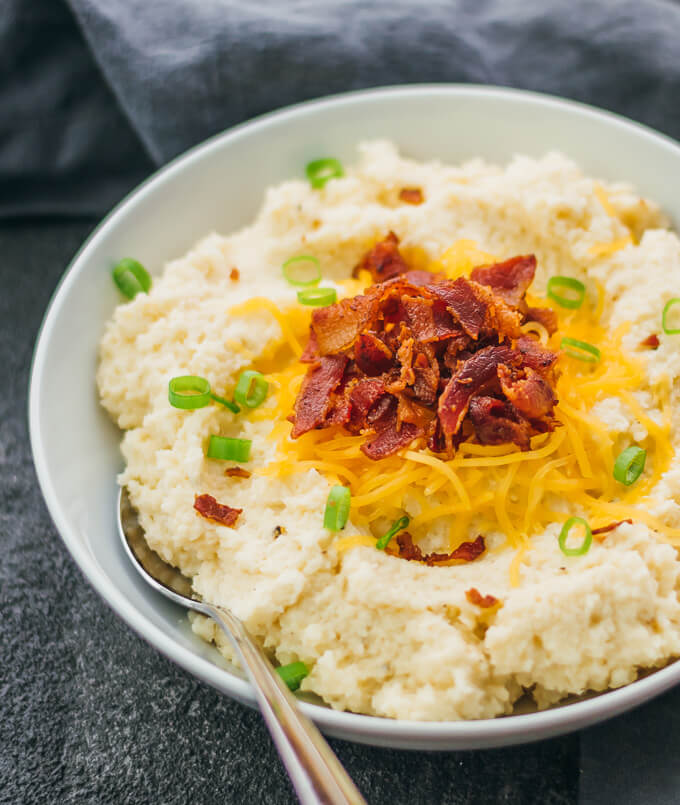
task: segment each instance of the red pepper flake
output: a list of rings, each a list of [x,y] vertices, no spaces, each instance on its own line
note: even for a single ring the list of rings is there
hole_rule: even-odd
[[[403,188],[399,194],[399,199],[406,203],[414,205],[420,205],[424,200],[421,188]]]
[[[250,478],[252,473],[240,467],[232,467],[225,470],[225,475],[232,477]]]
[[[202,494],[195,497],[194,507],[199,514],[207,519],[212,520],[226,526],[233,527],[244,509],[233,508],[223,504],[218,503],[216,499],[208,494]]]
[[[465,593],[467,599],[471,604],[476,605],[482,608],[489,608],[495,605],[499,602],[499,599],[492,595],[483,595],[477,590],[479,589],[473,587],[467,590]]]
[[[658,336],[656,334],[652,334],[639,343],[641,347],[647,347],[652,349],[656,349],[659,347],[660,343]]]
[[[229,276],[232,281],[238,281],[240,278],[240,272],[238,268],[234,267],[235,268],[232,268]]]
[[[633,523],[632,519],[628,518],[620,521],[614,522],[602,527],[592,530],[592,535],[594,536],[603,535],[615,529],[619,526],[625,523],[629,524]]]

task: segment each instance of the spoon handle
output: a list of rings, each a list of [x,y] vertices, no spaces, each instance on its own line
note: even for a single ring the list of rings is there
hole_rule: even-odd
[[[241,621],[225,609],[204,603],[202,609],[214,619],[225,633],[236,650],[253,685],[258,704],[283,763],[287,770],[302,805],[367,805],[362,796],[330,747],[314,724],[301,712],[296,699],[276,672],[263,650],[250,635]]]

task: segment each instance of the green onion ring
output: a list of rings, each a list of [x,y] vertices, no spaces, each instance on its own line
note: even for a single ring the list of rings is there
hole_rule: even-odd
[[[209,458],[221,460],[226,460],[238,462],[246,462],[249,460],[252,441],[248,439],[243,439],[211,435],[206,455]]]
[[[623,450],[614,463],[613,474],[614,478],[621,483],[627,486],[631,485],[639,478],[643,471],[645,466],[647,451],[635,445],[633,445]]]
[[[408,527],[411,519],[407,516],[403,516],[393,523],[389,530],[376,542],[376,549],[381,550],[385,550],[390,541],[398,532],[403,530]]]
[[[601,358],[601,354],[599,349],[590,343],[567,337],[563,337],[560,344],[560,348],[569,356],[582,361],[591,363],[595,363],[599,362]]]
[[[275,670],[291,691],[295,691],[299,688],[302,681],[309,674],[309,670],[304,662],[298,661],[286,665],[277,667]]]
[[[331,305],[335,303],[337,299],[337,294],[335,288],[313,288],[297,292],[297,296],[298,302],[305,305],[321,307]]]
[[[190,410],[205,407],[211,403],[210,383],[203,377],[186,375],[175,377],[169,381],[168,392],[168,398],[171,405],[180,409]]]
[[[230,401],[215,394],[211,392],[210,396],[213,400],[222,405],[226,407],[234,413],[239,413],[241,409],[234,401]]]
[[[582,304],[585,298],[586,292],[586,288],[584,284],[575,278],[558,275],[550,278],[547,284],[547,296],[564,308],[573,309],[579,308]],[[577,292],[578,296],[575,297],[565,296],[555,291],[558,289],[563,289]]]
[[[341,485],[334,485],[330,490],[325,508],[323,526],[332,531],[338,531],[343,529],[347,522],[349,514],[351,502],[351,494],[349,488]]]
[[[148,293],[151,287],[152,282],[149,274],[143,266],[137,261],[131,258],[123,258],[117,263],[112,272],[113,280],[121,292],[130,299],[134,298],[139,292],[143,292]]]
[[[243,406],[251,409],[259,406],[265,399],[267,395],[269,385],[261,373],[253,370],[247,370],[242,373],[237,382],[233,395],[236,402]]]
[[[320,281],[321,277],[320,261],[315,257],[310,255],[298,255],[290,258],[283,263],[282,268],[283,274],[288,283],[294,286],[314,286]],[[314,267],[315,275],[310,279],[300,279],[300,274],[304,275],[309,273],[309,265]],[[304,267],[307,263],[307,272]],[[300,271],[300,263],[303,269]]]
[[[332,158],[324,158],[309,162],[306,166],[306,175],[312,187],[316,189],[323,188],[330,179],[344,176],[344,172],[343,167],[339,160]]]
[[[680,298],[671,298],[665,305],[663,309],[662,318],[662,328],[666,334],[676,334],[680,333],[680,328],[672,328],[668,327],[667,320],[668,315],[671,308],[676,304],[680,303]]]
[[[582,517],[570,517],[564,524],[559,535],[559,546],[563,554],[567,556],[580,556],[587,553],[592,543],[592,532],[588,523]],[[585,531],[585,536],[581,545],[577,548],[569,548],[565,545],[570,529],[577,524],[582,525]]]

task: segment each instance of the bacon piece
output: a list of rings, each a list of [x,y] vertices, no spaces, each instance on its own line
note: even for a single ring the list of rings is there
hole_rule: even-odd
[[[605,534],[615,529],[624,523],[628,524],[632,524],[633,520],[629,518],[623,520],[614,522],[602,527],[595,529],[591,532],[593,536],[600,536]]]
[[[652,334],[639,343],[641,347],[648,347],[652,349],[657,349],[660,345],[660,340],[656,334]]]
[[[400,557],[409,560],[423,562],[431,566],[448,562],[472,562],[485,552],[485,542],[484,537],[480,535],[473,542],[463,542],[460,546],[450,553],[439,553],[423,554],[420,548],[413,543],[412,537],[408,531],[402,531],[396,538]]]
[[[444,280],[446,278],[444,274],[416,269],[408,271],[401,276],[413,286],[424,286],[443,278]]]
[[[409,423],[403,423],[398,431],[396,417],[391,422],[379,431],[372,440],[361,445],[362,452],[369,458],[373,460],[378,460],[394,454],[411,443],[415,439],[423,433],[422,427]]]
[[[194,508],[201,516],[226,526],[233,527],[244,509],[233,508],[227,505],[218,503],[214,497],[208,494],[195,495]]]
[[[529,367],[522,369],[511,368],[504,365],[499,365],[497,370],[502,390],[509,402],[524,416],[533,420],[551,416],[554,406],[557,402],[551,387],[539,373]]]
[[[475,433],[479,442],[483,444],[493,445],[515,443],[523,449],[528,449],[532,432],[531,426],[523,417],[519,416],[513,406],[507,402],[490,397],[483,396],[472,398],[469,409],[469,415],[475,429]]]
[[[366,294],[357,296],[350,299],[344,299],[337,303],[325,307],[315,308],[312,314],[312,328],[316,338],[319,354],[323,356],[349,348],[360,334],[369,324],[377,309],[379,289],[371,288]]]
[[[540,373],[541,375],[546,376],[553,366],[558,358],[558,354],[541,346],[537,340],[529,336],[522,336],[516,342],[515,347],[522,357],[522,365],[530,368]]]
[[[398,341],[400,345],[397,351],[397,360],[400,366],[400,374],[398,378],[390,383],[387,387],[388,392],[396,394],[415,382],[415,374],[413,368],[413,364],[415,341],[407,327],[402,324],[400,330],[400,335]]]
[[[238,281],[240,277],[240,273],[238,268],[234,267],[235,268],[232,268],[229,275],[231,280],[234,281]]]
[[[403,188],[399,194],[399,199],[406,203],[414,205],[420,205],[424,200],[421,188]]]
[[[332,393],[340,384],[348,360],[347,356],[341,354],[322,357],[318,365],[310,367],[304,379],[295,404],[294,426],[291,433],[291,438],[297,438],[306,432],[321,425],[325,418],[330,406]]]
[[[363,379],[358,381],[352,388],[349,395],[349,401],[351,409],[349,426],[351,431],[358,432],[367,426],[367,417],[379,400],[386,395],[385,385],[382,379]]]
[[[558,328],[558,317],[554,310],[549,308],[533,307],[526,306],[524,314],[525,321],[532,321],[537,322],[544,326],[549,335],[554,334]]]
[[[498,334],[500,340],[502,336],[517,337],[521,334],[520,325],[521,318],[519,313],[511,308],[488,288],[478,283],[460,277],[454,281],[448,280],[433,282],[428,285],[428,290],[437,297],[442,300],[466,333],[476,341],[482,332]]]
[[[422,297],[418,298],[403,296],[401,300],[407,323],[417,341],[421,343],[430,343],[464,335],[466,342],[469,340],[459,325],[455,323],[445,304],[439,300],[430,300]]]
[[[483,595],[479,592],[477,588],[472,587],[465,592],[466,598],[472,604],[484,608],[489,608],[495,606],[500,600],[491,594]]]
[[[495,295],[499,296],[510,306],[515,307],[519,305],[534,277],[536,266],[536,257],[532,255],[517,256],[505,261],[489,265],[479,266],[473,269],[470,275],[470,279],[480,284],[491,288]]]
[[[465,332],[472,338],[476,340],[484,326],[487,318],[487,305],[479,298],[470,282],[462,277],[460,277],[454,281],[448,280],[433,283],[427,287],[433,294],[444,302],[447,308],[459,323]]]
[[[381,282],[408,271],[409,267],[398,249],[399,239],[394,232],[390,231],[385,239],[376,244],[362,259],[360,263],[355,267],[353,275],[357,276],[360,269],[369,271],[374,282]]]
[[[413,362],[414,381],[412,385],[415,398],[427,405],[433,405],[437,400],[439,387],[440,373],[439,366],[432,348],[429,344],[421,344],[421,350],[417,354]]]
[[[360,335],[355,345],[354,352],[354,357],[358,368],[365,374],[371,377],[379,375],[387,371],[393,363],[394,357],[393,353],[385,343],[378,338],[375,334],[368,332]]]
[[[377,402],[368,413],[366,417],[366,423],[375,431],[381,431],[396,421],[398,403],[397,398],[390,394],[384,394]]]
[[[497,378],[497,369],[499,365],[517,361],[517,353],[508,346],[485,347],[464,361],[451,378],[439,399],[438,411],[443,433],[449,435],[457,433],[468,410],[470,400],[488,384]]]
[[[314,363],[318,362],[320,356],[319,353],[316,335],[314,330],[310,326],[310,335],[306,346],[299,360],[302,363]]]
[[[247,478],[251,477],[251,473],[248,471],[240,467],[232,467],[225,470],[225,475],[232,477],[236,477]]]

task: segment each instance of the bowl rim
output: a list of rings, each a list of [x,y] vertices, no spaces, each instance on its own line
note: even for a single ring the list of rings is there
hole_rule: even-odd
[[[47,468],[39,412],[47,344],[75,276],[75,270],[115,224],[127,206],[153,187],[165,182],[217,148],[239,140],[280,120],[318,112],[332,106],[365,104],[390,96],[438,96],[449,98],[479,96],[501,100],[514,99],[549,108],[559,108],[581,117],[633,132],[652,140],[659,147],[680,157],[680,144],[670,137],[625,117],[584,103],[533,91],[489,85],[447,83],[435,84],[425,83],[387,86],[341,93],[297,103],[256,117],[214,135],[173,158],[127,194],[99,222],[70,261],[52,295],[37,335],[30,370],[28,402],[29,437],[38,481],[49,512],[59,534],[83,575],[115,613],[159,652],[196,677],[245,704],[256,706],[251,684],[174,641],[136,609],[102,571],[95,558],[77,538],[63,512]],[[351,740],[377,745],[424,749],[472,748],[526,742],[572,731],[636,707],[680,682],[680,662],[674,662],[636,681],[588,699],[533,713],[466,721],[409,721],[345,712],[302,701],[302,710],[328,733]]]

